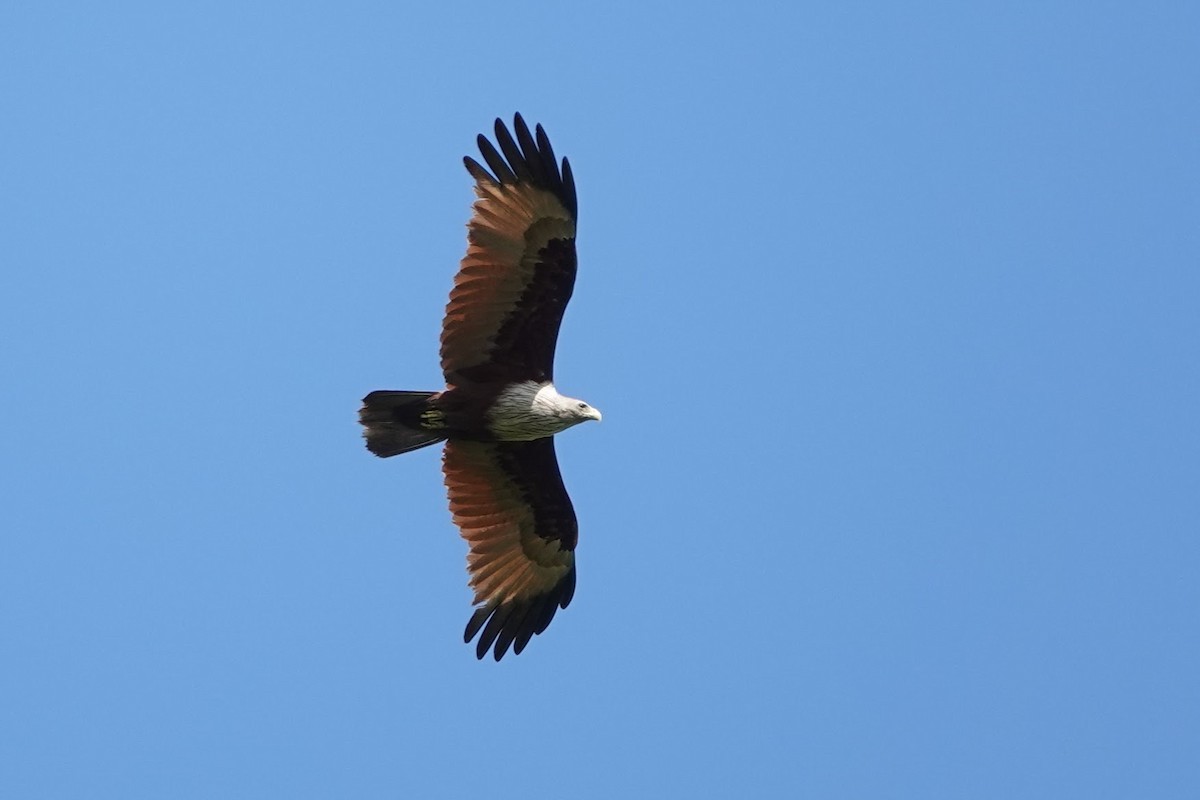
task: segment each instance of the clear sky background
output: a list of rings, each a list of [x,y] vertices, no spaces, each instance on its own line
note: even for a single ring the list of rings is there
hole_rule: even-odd
[[[0,790],[2,798],[724,798],[1194,798],[1200,796],[1200,7],[1194,3],[447,3],[6,4],[0,12]],[[473,195],[461,160],[496,117],[518,111],[543,124],[579,180],[581,272],[559,346],[558,384],[606,415],[560,438],[560,460],[581,521],[576,600],[521,656],[479,663],[459,637],[470,612],[464,550],[446,508],[436,448],[383,462],[364,451],[355,418],[361,396],[375,388],[439,389],[438,330]]]

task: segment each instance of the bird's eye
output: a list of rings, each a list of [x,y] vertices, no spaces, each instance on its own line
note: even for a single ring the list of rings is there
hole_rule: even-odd
[[[585,402],[579,402],[577,407],[581,410],[587,409],[588,407],[587,403]]]

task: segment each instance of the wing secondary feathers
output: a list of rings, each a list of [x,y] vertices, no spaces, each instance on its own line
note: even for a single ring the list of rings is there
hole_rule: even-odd
[[[447,308],[441,340],[441,360],[447,382],[506,380],[551,380],[556,343],[563,313],[573,291],[576,273],[575,241],[577,202],[573,176],[566,158],[560,166],[540,125],[533,134],[519,114],[514,119],[515,139],[500,119],[496,121],[495,136],[499,149],[481,135],[478,140],[481,154],[490,171],[468,156],[463,162],[475,181],[476,200],[468,227],[468,252],[461,262]]]
[[[574,550],[577,539],[577,525],[573,507],[561,480],[552,437],[528,442],[506,443],[451,441],[446,444],[443,462],[451,512],[470,549],[467,565],[478,608],[467,625],[464,638],[468,643],[479,634],[476,652],[481,659],[490,648],[498,661],[510,647],[519,654],[533,636],[546,630],[558,609],[568,607],[575,588]]]

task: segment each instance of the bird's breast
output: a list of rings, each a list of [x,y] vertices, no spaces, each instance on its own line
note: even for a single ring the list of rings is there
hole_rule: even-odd
[[[497,441],[529,441],[554,435],[571,426],[571,421],[565,419],[554,411],[553,402],[559,395],[552,384],[525,381],[511,384],[500,391],[487,414],[487,428]]]

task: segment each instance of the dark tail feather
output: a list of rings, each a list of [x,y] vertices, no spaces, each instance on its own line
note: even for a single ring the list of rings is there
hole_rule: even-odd
[[[438,426],[441,421],[441,414],[429,400],[437,393],[431,392],[401,391],[374,391],[364,398],[360,416],[367,448],[377,456],[387,457],[414,450],[442,441],[446,438]]]

